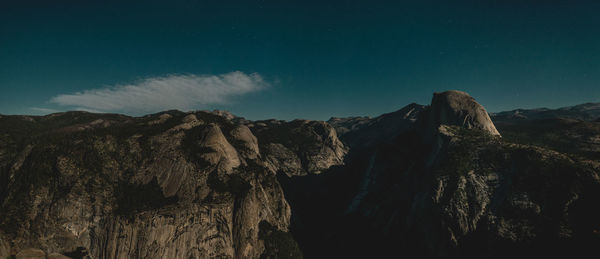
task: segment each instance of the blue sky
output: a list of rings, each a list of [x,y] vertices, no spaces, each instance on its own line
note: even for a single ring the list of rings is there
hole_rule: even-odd
[[[490,111],[510,110],[515,108],[558,107],[587,102],[600,102],[600,1],[540,1],[536,0],[470,1],[335,1],[212,1],[219,4],[197,1],[36,1],[0,1],[0,114],[44,114],[49,112],[78,109],[139,115],[172,108],[184,110],[201,109],[224,109],[251,119],[279,118],[327,119],[332,116],[373,116],[396,110],[411,102],[428,104],[433,92],[454,89],[467,91]]]

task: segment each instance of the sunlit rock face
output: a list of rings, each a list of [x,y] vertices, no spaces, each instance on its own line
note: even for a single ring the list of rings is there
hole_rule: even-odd
[[[234,123],[230,118],[205,112],[183,113],[176,110],[138,118],[116,115],[75,112],[38,117],[8,116],[0,118],[0,190],[1,206],[0,215],[0,257],[34,255],[57,258],[61,256],[100,258],[258,258],[262,255],[281,252],[301,256],[300,251],[288,232],[291,212],[271,166],[261,157],[256,136],[244,125]],[[261,223],[269,228],[269,232],[289,237],[284,249],[260,227]]]
[[[452,125],[464,127],[470,129],[474,128],[486,131],[493,135],[500,135],[493,123],[484,107],[475,101],[475,99],[465,92],[457,91],[445,91],[447,92],[434,93],[431,104],[427,123],[429,128],[437,129],[441,125]]]
[[[348,149],[340,140],[335,129],[326,122],[318,121],[300,120],[296,120],[289,122],[277,121],[273,120],[254,123],[251,128],[253,132],[257,135],[261,153],[268,163],[268,167],[274,172],[280,171],[289,176],[301,176],[311,174],[319,174],[333,166],[342,165]]]

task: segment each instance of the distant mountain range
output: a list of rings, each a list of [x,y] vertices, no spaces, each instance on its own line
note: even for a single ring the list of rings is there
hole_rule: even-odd
[[[375,258],[588,258],[597,254],[600,243],[600,124],[600,104],[585,104],[557,109],[514,110],[490,115],[474,98],[459,90],[434,94],[430,105],[410,104],[399,110],[376,117],[331,118],[327,121],[297,120],[290,121],[272,120],[250,121],[223,111],[167,111],[139,117],[81,112],[66,112],[40,116],[0,115],[0,258]]]
[[[573,119],[588,121],[592,121],[600,119],[600,103],[585,103],[582,104],[555,109],[542,108],[534,109],[518,109],[510,111],[506,111],[497,113],[492,113],[491,116],[494,122],[501,121],[531,120],[556,118]]]

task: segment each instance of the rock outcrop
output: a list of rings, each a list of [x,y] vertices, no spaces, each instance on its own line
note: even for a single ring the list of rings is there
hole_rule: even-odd
[[[202,154],[201,153],[201,158],[211,164],[222,166],[224,171],[228,171],[240,165],[240,159],[236,150],[227,140],[223,134],[219,126],[215,124],[211,124],[204,130],[201,139],[195,144],[201,148],[203,148],[208,151]]]
[[[475,99],[466,93],[459,91],[447,91],[440,93],[434,93],[431,104],[427,113],[428,117],[425,122],[427,129],[437,130],[440,125],[454,125],[470,129],[474,128],[486,131],[493,135],[500,135],[493,123],[484,107],[475,101]]]
[[[307,257],[316,258],[338,257],[357,258],[411,257],[416,258],[521,258],[567,256],[581,256],[594,251],[594,247],[600,244],[599,226],[592,204],[600,201],[600,168],[597,163],[582,160],[549,149],[512,142],[499,137],[499,133],[483,108],[465,93],[452,91],[434,95],[431,105],[419,111],[413,123],[408,123],[386,141],[374,142],[370,145],[352,145],[345,165],[317,179],[285,183],[286,196],[296,214],[293,228],[307,231],[297,235]],[[354,131],[344,131],[343,139]],[[357,132],[368,128],[361,125]],[[298,191],[309,188],[311,193]],[[375,121],[371,127],[378,127]]]
[[[184,113],[175,110],[139,118],[76,112],[37,117],[6,116],[0,120],[0,231],[0,256],[14,255],[18,258],[35,253],[45,257],[55,257],[61,254],[77,258],[255,258],[278,251],[300,256],[300,251],[288,232],[291,211],[275,175],[260,156],[256,138],[246,126],[234,124],[230,119],[204,112]],[[266,236],[260,234],[261,224],[270,226],[272,230],[292,240],[282,247]]]
[[[274,121],[262,121],[254,123],[251,128],[252,132],[259,138],[259,144],[262,154],[269,163],[269,167],[274,172],[281,171],[289,176],[296,175],[318,174],[333,166],[342,165],[348,148],[339,140],[336,130],[326,122],[302,120],[295,120],[290,122]]]

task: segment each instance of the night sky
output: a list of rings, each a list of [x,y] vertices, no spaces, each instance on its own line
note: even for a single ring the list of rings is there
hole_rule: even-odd
[[[454,89],[467,91],[491,112],[521,108],[547,107],[552,108],[588,102],[600,102],[600,1],[542,1],[512,0],[490,1],[238,1],[155,1],[96,1],[1,1],[0,6],[0,114],[45,114],[56,111],[83,110],[140,115],[173,108],[183,110],[224,109],[249,119],[327,119],[332,116],[373,116],[396,110],[412,102],[428,104],[433,92]]]

